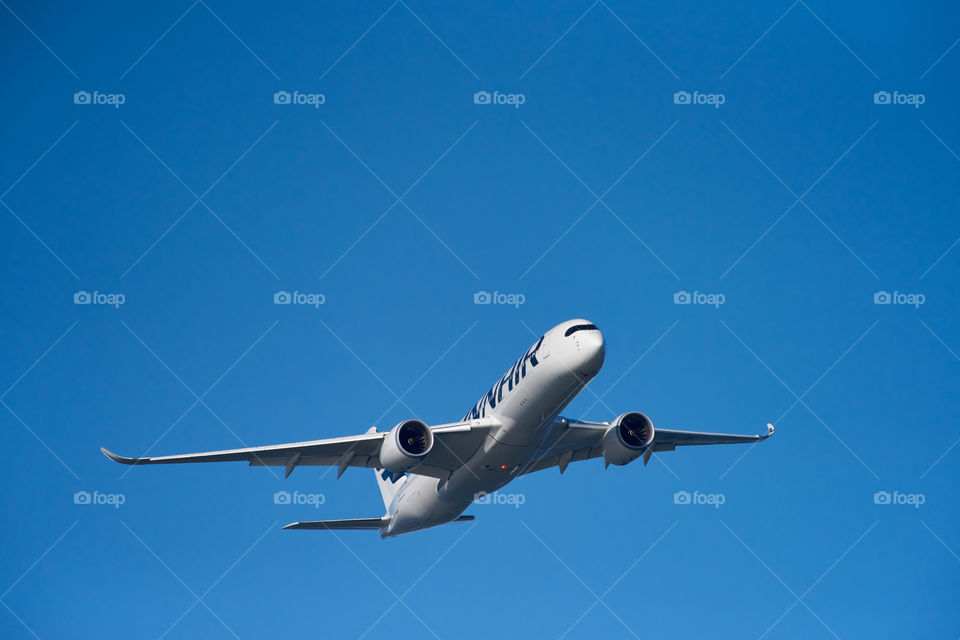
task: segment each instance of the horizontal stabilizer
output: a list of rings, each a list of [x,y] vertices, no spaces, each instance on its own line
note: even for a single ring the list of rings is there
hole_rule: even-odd
[[[297,522],[286,525],[282,529],[315,530],[378,530],[386,526],[389,522],[389,517],[384,516],[379,518],[364,518]]]
[[[297,530],[379,530],[385,528],[389,523],[391,519],[387,516],[379,518],[367,518],[297,522],[286,525],[282,529]],[[469,515],[462,515],[451,522],[466,522],[475,520],[475,516]]]

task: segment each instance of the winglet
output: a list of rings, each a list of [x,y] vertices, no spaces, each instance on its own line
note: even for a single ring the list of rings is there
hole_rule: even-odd
[[[761,439],[769,438],[771,436],[775,433],[775,428],[773,424],[771,423],[767,423],[767,427],[768,431],[766,435],[765,436],[761,436]]]
[[[102,446],[100,449],[102,453],[110,459],[118,463],[129,465],[133,465],[144,464],[146,459],[140,458],[133,458],[121,456],[112,452]]]

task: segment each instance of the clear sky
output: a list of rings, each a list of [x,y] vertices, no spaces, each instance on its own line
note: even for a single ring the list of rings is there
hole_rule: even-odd
[[[560,2],[556,4],[400,2],[244,4],[218,2],[54,4],[6,0],[1,8],[0,279],[0,432],[4,449],[0,559],[0,637],[42,637],[715,637],[748,638],[955,637],[960,634],[958,479],[960,205],[960,21],[954,3],[758,2],[734,9],[707,3]],[[105,460],[100,445],[127,455],[178,453],[350,435],[415,416],[434,424],[458,420],[542,331],[576,316],[598,323],[608,341],[605,369],[565,413],[599,420],[640,409],[662,427],[758,434],[775,421],[778,435],[756,446],[700,447],[605,471],[597,459],[523,477],[502,490],[504,504],[474,505],[475,525],[450,525],[384,542],[371,532],[287,532],[279,527],[294,520],[380,516],[383,508],[371,471],[351,469],[339,480],[322,468],[298,468],[289,479],[238,463],[128,469]],[[281,290],[319,304],[274,305]],[[501,293],[491,304],[474,304],[478,292]],[[278,490],[302,504],[275,504]]]

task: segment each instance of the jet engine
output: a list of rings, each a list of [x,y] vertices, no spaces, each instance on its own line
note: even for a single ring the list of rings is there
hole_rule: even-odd
[[[416,467],[431,452],[434,442],[434,436],[428,425],[418,419],[410,419],[397,424],[384,438],[380,452],[381,467],[394,474],[400,475]]]
[[[645,414],[638,412],[630,412],[623,414],[613,421],[602,439],[602,450],[606,464],[625,465],[644,454],[651,446],[654,438],[655,430],[652,422]]]

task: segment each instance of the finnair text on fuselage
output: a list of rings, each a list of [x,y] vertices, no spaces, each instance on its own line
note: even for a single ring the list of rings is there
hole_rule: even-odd
[[[487,407],[494,409],[503,399],[505,386],[508,394],[527,376],[527,363],[532,368],[538,366],[537,353],[543,343],[544,337],[541,337],[486,394],[463,419],[464,421],[482,418],[486,416]]]

